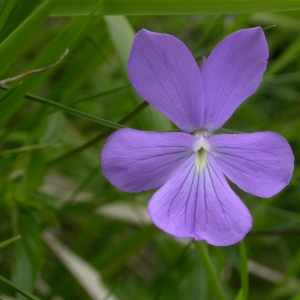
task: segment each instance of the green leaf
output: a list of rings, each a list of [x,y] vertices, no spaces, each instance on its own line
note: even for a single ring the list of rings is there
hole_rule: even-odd
[[[42,263],[43,250],[41,238],[41,234],[38,226],[31,216],[21,213],[19,220],[18,228],[19,226],[19,232],[22,237],[23,238],[16,243],[15,255],[14,262],[12,270],[12,280],[17,286],[26,290],[30,292],[33,288],[37,279]],[[20,299],[24,299],[23,297]]]
[[[285,48],[285,50],[272,64],[265,73],[264,80],[265,81],[269,80],[273,75],[279,73],[279,72],[290,64],[294,63],[295,60],[297,60],[300,52],[300,38],[298,35],[289,46]]]
[[[131,25],[128,21],[126,17],[122,16],[107,16],[103,19],[105,19],[110,37],[114,45],[122,66],[124,74],[127,76],[127,65],[130,52],[135,35],[135,32]]]
[[[240,289],[239,292],[236,297],[235,300],[243,300],[244,299],[243,296],[243,289]]]
[[[13,8],[16,1],[17,0],[3,0],[0,5],[0,30],[1,30],[8,16]]]
[[[26,174],[24,177],[24,182],[23,180],[25,194],[27,199],[30,192],[33,191],[37,190],[38,188],[42,183],[44,175],[45,169],[45,160],[44,155],[42,150],[43,148],[47,148],[52,146],[54,145],[33,145],[30,147],[36,147],[40,146],[40,149],[36,149],[36,151],[32,151],[30,152],[28,164],[26,170]]]
[[[28,16],[33,12],[35,8],[43,2],[42,0],[21,1],[19,0],[17,1],[16,1],[14,6],[7,18],[6,21],[1,29],[0,34],[0,42],[4,41]],[[13,2],[14,1],[8,0],[8,2]],[[11,3],[9,4],[12,5]]]
[[[33,37],[45,20],[49,15],[53,8],[53,6],[56,0],[45,0],[18,28],[1,43],[0,48],[0,57],[1,63],[0,76],[2,76],[7,69],[8,69],[10,65],[28,42],[31,37]]]
[[[218,14],[247,13],[273,11],[281,11],[296,10],[300,9],[300,2],[297,0],[275,0],[271,1],[267,0],[255,0],[249,1],[231,0],[227,1],[221,0],[203,0],[201,1],[193,0],[119,0],[103,0],[97,13],[105,15],[136,15],[178,14]],[[83,1],[67,0],[60,0],[54,10],[52,15],[59,16],[87,15],[99,1],[97,0],[87,0]]]
[[[29,69],[35,69],[40,67],[44,67],[54,62],[68,49],[70,49],[83,38],[86,33],[90,28],[89,27],[97,23],[92,14],[83,18],[77,18],[73,20],[63,29],[55,37],[48,45],[44,52],[34,60]],[[0,127],[23,105],[25,101],[23,97],[26,92],[31,88],[31,89],[39,85],[46,77],[50,75],[53,70],[46,71],[48,72],[38,74],[25,78],[22,84],[17,86],[13,92],[8,97],[6,94],[0,98],[0,109],[3,113],[0,119]]]
[[[292,299],[293,300],[300,300],[300,292]]]

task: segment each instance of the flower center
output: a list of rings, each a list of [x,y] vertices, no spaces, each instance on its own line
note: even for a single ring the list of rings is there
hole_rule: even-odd
[[[199,172],[201,172],[204,168],[206,164],[207,159],[207,155],[206,151],[202,148],[201,149],[197,151],[196,155],[195,164],[198,171]]]
[[[207,160],[207,152],[210,151],[210,146],[208,142],[205,138],[205,137],[209,135],[209,133],[204,131],[199,131],[194,133],[195,136],[199,137],[199,139],[193,146],[193,151],[196,152],[195,164],[197,169],[199,172],[202,171],[206,164]]]

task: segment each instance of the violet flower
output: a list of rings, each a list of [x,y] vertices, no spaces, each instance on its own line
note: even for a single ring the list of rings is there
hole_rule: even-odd
[[[128,70],[132,85],[141,97],[176,124],[184,132],[145,132],[132,129],[121,129],[109,137],[102,151],[101,157],[104,176],[114,185],[121,190],[135,193],[160,187],[151,198],[148,209],[153,223],[162,230],[178,238],[193,238],[198,241],[204,240],[213,245],[224,246],[233,244],[242,240],[252,227],[252,218],[247,208],[230,187],[225,176],[243,190],[259,197],[268,198],[282,190],[288,183],[292,175],[294,158],[291,148],[283,136],[270,132],[262,132],[247,134],[226,134],[212,135],[216,130],[220,129],[242,102],[256,91],[260,83],[267,64],[268,48],[262,28],[259,27],[238,31],[228,36],[217,45],[206,61],[198,66],[192,55],[183,43],[171,35],[150,32],[143,29],[137,33],[132,48],[128,64]]]

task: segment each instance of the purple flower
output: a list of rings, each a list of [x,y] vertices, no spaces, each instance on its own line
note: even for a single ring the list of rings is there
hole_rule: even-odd
[[[252,218],[246,206],[228,185],[225,176],[243,190],[259,197],[269,198],[279,192],[288,184],[294,170],[294,158],[291,148],[285,139],[276,133],[262,132],[247,134],[225,134],[213,135],[213,132],[221,128],[241,103],[255,92],[260,83],[267,64],[268,48],[262,29],[258,27],[239,31],[228,36],[216,46],[207,59],[198,66],[192,55],[183,43],[171,35],[150,32],[144,29],[137,33],[132,48],[128,64],[128,71],[133,86],[140,96],[175,123],[184,132],[145,132],[132,129],[121,129],[109,137],[102,151],[101,157],[104,176],[114,185],[121,190],[135,193],[160,187],[151,198],[148,209],[153,222],[157,227],[174,236],[181,238],[192,237],[198,241],[204,240],[213,245],[224,246],[236,243],[243,239],[252,227]]]

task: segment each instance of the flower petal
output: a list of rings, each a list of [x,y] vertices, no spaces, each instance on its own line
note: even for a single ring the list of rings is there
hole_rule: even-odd
[[[194,238],[198,241],[205,240],[210,244],[218,246],[225,246],[240,242],[252,227],[252,218],[248,210],[244,204],[231,189],[223,175],[218,169],[214,161],[209,159],[203,170],[200,173],[195,166],[195,155],[189,158],[160,189],[154,194],[149,203],[149,214],[154,224],[161,229],[170,234],[180,238]]]
[[[261,81],[266,68],[268,55],[268,48],[263,31],[260,27],[248,29],[238,31],[228,36],[219,43],[214,49],[210,55],[202,70],[206,101],[205,122],[205,129],[212,131],[219,129],[228,120],[235,110],[242,102],[256,91]]]
[[[170,35],[151,32],[144,29],[138,32],[134,40],[128,64],[128,71],[131,82],[138,94],[153,106],[175,123],[182,131],[191,132],[201,129],[203,125],[204,97],[201,75],[197,63],[188,49],[181,41]]]
[[[121,190],[129,192],[139,192],[143,190],[149,190],[161,186],[178,167],[193,154],[192,147],[198,138],[190,134],[175,132],[167,132],[163,133],[147,132],[130,129],[121,129],[109,137],[103,148],[101,155],[101,161],[104,176],[114,185]]]
[[[283,189],[290,181],[294,168],[294,157],[291,148],[285,138],[273,132],[257,132],[259,133],[228,135],[226,134],[217,135],[207,138],[209,143],[214,151],[210,154],[218,165],[220,170],[233,182],[240,188],[247,192],[260,197],[268,198],[274,195]]]

